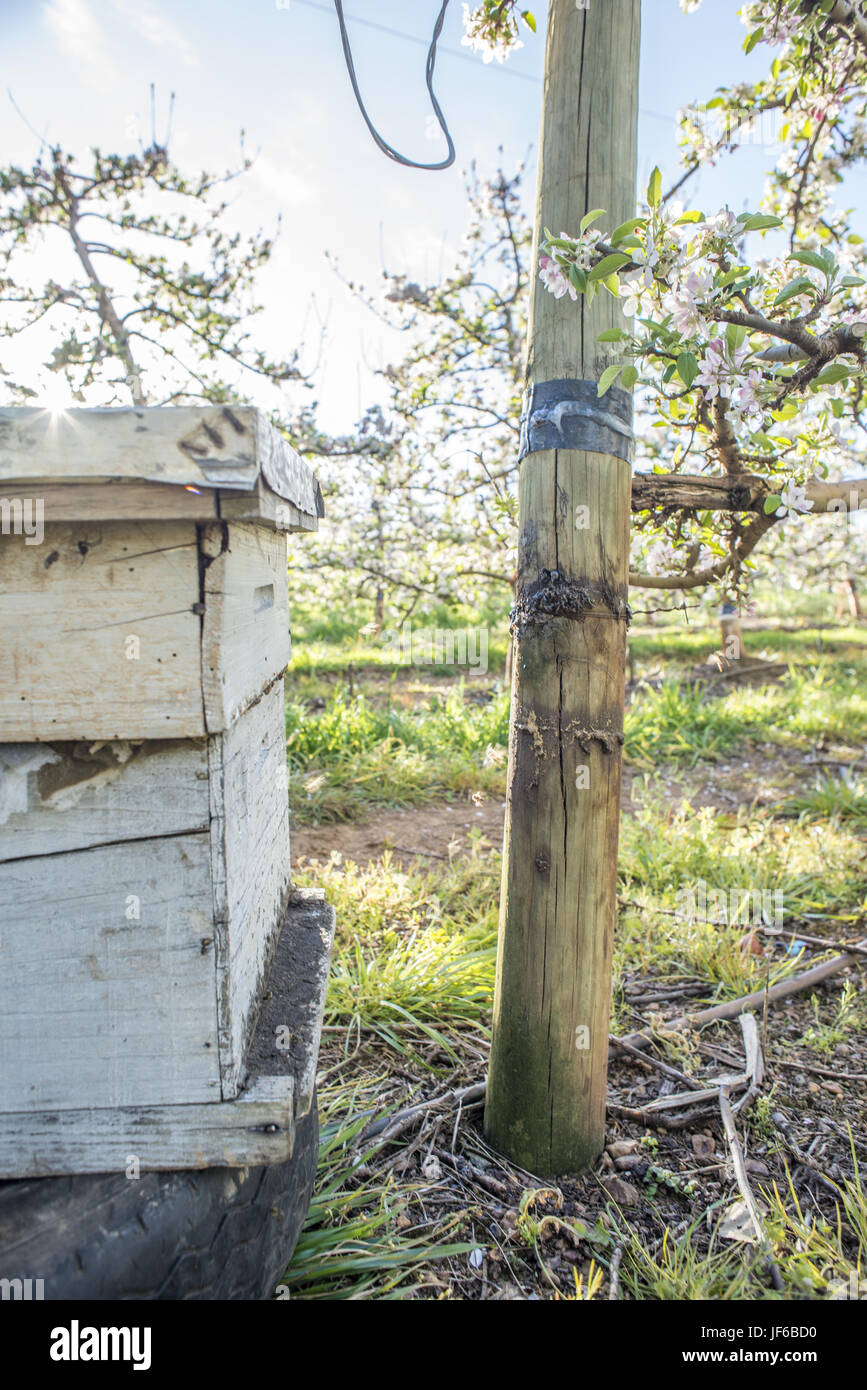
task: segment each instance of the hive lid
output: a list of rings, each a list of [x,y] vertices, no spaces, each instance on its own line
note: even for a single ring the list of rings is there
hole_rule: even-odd
[[[320,488],[312,470],[259,410],[252,407],[210,405],[89,409],[79,408],[57,412],[31,407],[13,407],[0,410],[0,484],[145,481],[242,493],[254,492],[261,477],[268,489],[309,518],[324,515]]]

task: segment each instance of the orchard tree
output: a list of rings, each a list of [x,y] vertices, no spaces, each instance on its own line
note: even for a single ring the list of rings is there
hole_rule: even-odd
[[[251,166],[247,158],[236,172],[187,178],[172,162],[166,149],[156,144],[135,154],[104,154],[95,148],[82,164],[59,146],[42,151],[31,166],[0,168],[0,344],[7,339],[25,365],[25,381],[0,368],[0,388],[8,404],[40,400],[63,404],[114,405],[170,404],[245,399],[245,380],[269,384],[279,406],[284,385],[300,378],[296,357],[276,362],[252,342],[251,329],[261,309],[253,297],[254,278],[273,253],[273,239],[260,233],[247,238],[227,229],[225,186]]]
[[[684,172],[667,193],[655,171],[638,216],[608,231],[602,210],[591,210],[580,228],[546,237],[537,272],[557,297],[611,293],[622,297],[635,326],[605,346],[619,357],[599,385],[638,386],[631,582],[682,603],[680,590],[741,600],[764,548],[768,565],[800,551],[793,538],[804,518],[827,510],[849,513],[867,500],[862,474],[864,361],[867,310],[862,239],[831,199],[847,168],[865,157],[865,19],[853,5],[778,2],[745,6],[746,49],[767,43],[773,52],[769,76],[754,85],[740,84],[681,114]],[[314,450],[355,457],[353,472],[329,468],[340,523],[317,561],[326,589],[354,573],[358,592],[392,595],[405,613],[425,599],[477,601],[492,584],[505,595],[514,577],[515,499],[530,229],[519,208],[519,180],[497,179],[471,186],[469,234],[454,272],[443,284],[422,286],[392,274],[375,309],[397,306],[412,345],[401,362],[386,369],[390,400],[367,413],[353,440],[310,442]],[[772,119],[782,145],[761,206],[753,214],[687,209],[678,200],[694,171],[749,139],[754,121]],[[504,59],[536,23],[517,3],[487,2],[465,12],[465,41],[487,59]],[[830,574],[859,541],[859,529],[843,521],[802,542]]]
[[[861,473],[830,488],[822,480],[841,476],[862,460],[867,324],[863,240],[831,198],[846,169],[865,156],[865,79],[867,75],[867,21],[857,5],[831,1],[767,0],[743,7],[747,50],[766,43],[776,52],[766,80],[718,92],[711,102],[682,116],[687,173],[666,195],[656,169],[638,215],[613,229],[604,227],[604,210],[590,210],[576,230],[545,234],[538,271],[551,293],[574,300],[606,292],[621,296],[633,330],[603,335],[618,355],[598,383],[601,396],[615,381],[638,387],[660,433],[653,466],[672,486],[656,490],[661,504],[637,515],[638,531],[653,524],[653,573],[633,572],[630,583],[680,591],[719,581],[732,592],[741,591],[762,538],[787,516],[860,507],[867,496]],[[781,153],[761,207],[752,213],[687,209],[674,197],[697,167],[746,138],[745,122],[768,110],[781,112]],[[718,506],[684,505],[680,474],[709,474],[728,484]],[[716,141],[707,137],[709,111],[724,125]]]
[[[514,576],[515,490],[531,232],[520,203],[521,171],[509,178],[501,171],[485,182],[472,173],[468,181],[468,228],[453,272],[436,285],[421,285],[402,274],[386,273],[380,294],[357,290],[372,310],[407,337],[405,355],[382,371],[388,399],[367,411],[353,435],[335,440],[317,433],[313,411],[306,412],[292,426],[300,448],[321,455],[319,474],[328,501],[329,529],[306,564],[314,567],[324,596],[335,598],[351,574],[357,595],[377,598],[376,627],[380,627],[386,600],[399,621],[421,604],[481,604],[497,593],[505,608]]]

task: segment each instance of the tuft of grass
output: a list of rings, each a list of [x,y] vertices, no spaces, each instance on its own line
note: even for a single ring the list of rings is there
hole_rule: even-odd
[[[347,1164],[347,1149],[366,1123],[366,1116],[358,1113],[360,1100],[358,1087],[334,1087],[320,1092],[320,1146],[313,1198],[290,1265],[280,1282],[292,1298],[335,1301],[404,1299],[423,1282],[422,1270],[431,1264],[471,1251],[471,1244],[445,1239],[457,1229],[458,1217],[433,1231],[432,1227],[410,1222],[406,1215],[413,1188],[399,1185],[391,1178],[371,1181],[355,1171],[359,1163]]]
[[[649,1245],[634,1232],[627,1241],[621,1276],[624,1289],[635,1300],[708,1300],[733,1301],[757,1298],[758,1291],[752,1272],[739,1251],[718,1246],[715,1232],[706,1251],[700,1248],[697,1237],[705,1219],[705,1213],[677,1236],[667,1229],[659,1245]]]
[[[867,827],[867,779],[851,775],[838,777],[825,776],[819,779],[814,788],[787,799],[778,809],[782,813],[789,811],[818,819],[835,817],[841,820],[851,822],[859,827]]]
[[[867,1195],[853,1146],[852,1151],[854,1176],[836,1184],[838,1194],[834,1221],[828,1220],[820,1212],[804,1210],[787,1169],[787,1190],[782,1194],[775,1182],[770,1191],[762,1189],[762,1195],[770,1207],[766,1225],[781,1271],[790,1287],[806,1298],[828,1297],[847,1298],[853,1278],[857,1289],[867,1270]]]
[[[389,852],[364,868],[335,859],[315,871],[315,880],[335,907],[342,928],[334,947],[326,1013],[328,1026],[345,1028],[347,1039],[361,1031],[373,1033],[396,1052],[428,1067],[418,1047],[432,1041],[445,1056],[455,1061],[463,1034],[487,1030],[493,991],[497,928],[496,884],[499,877],[499,854],[475,842],[470,857],[433,871],[416,867],[405,873],[396,867]],[[298,876],[302,882],[311,877],[310,871]]]
[[[504,758],[495,751],[505,749],[508,737],[508,697],[504,692],[481,704],[469,704],[460,685],[443,696],[434,696],[428,706],[408,711],[390,706],[377,707],[363,693],[351,698],[343,689],[334,693],[322,713],[314,717],[303,704],[287,703],[286,722],[290,772],[305,795],[293,794],[293,810],[299,822],[350,820],[375,805],[400,806],[418,805],[445,795],[471,791],[502,793],[505,779]]]

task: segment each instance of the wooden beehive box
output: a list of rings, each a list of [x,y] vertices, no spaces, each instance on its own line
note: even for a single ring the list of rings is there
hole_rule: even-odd
[[[21,408],[0,414],[0,1177],[110,1170],[136,1157],[142,1167],[165,1168],[276,1161],[289,1155],[299,1103],[309,1105],[313,1086],[287,1070],[251,1081],[247,1057],[291,890],[283,676],[290,654],[285,532],[314,529],[323,507],[315,477],[275,430],[253,409],[205,407],[49,412]]]

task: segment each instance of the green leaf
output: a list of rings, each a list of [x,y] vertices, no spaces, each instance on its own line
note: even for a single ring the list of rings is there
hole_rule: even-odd
[[[615,252],[606,256],[592,267],[588,276],[589,283],[603,280],[629,262],[631,258],[623,252]]]
[[[613,297],[619,299],[620,295],[620,283],[616,273],[612,273],[611,275],[607,276],[603,282],[605,286]]]
[[[633,232],[636,228],[645,226],[647,219],[642,217],[635,217],[624,222],[614,229],[610,236],[610,242],[615,245],[624,237]]]
[[[633,365],[629,365],[624,367],[621,380],[624,388],[628,389],[632,389],[637,381],[639,374],[637,368]]]
[[[527,26],[535,33],[537,28],[535,17],[528,9],[521,12],[521,16]]]
[[[732,352],[741,347],[746,338],[746,328],[741,325],[729,323],[726,327],[726,340]]]
[[[675,373],[676,368],[675,363],[670,363],[666,368],[662,378],[664,383],[670,382]],[[654,427],[665,427],[667,422],[663,421],[655,422]]]
[[[698,362],[693,353],[686,351],[679,355],[676,364],[677,373],[683,383],[687,388],[691,387],[698,373]]]
[[[864,278],[856,275],[845,275],[840,281],[840,285],[847,288],[865,284]]]
[[[575,288],[579,293],[585,293],[587,286],[587,273],[581,268],[574,264],[570,268],[568,274],[568,278]]]
[[[805,293],[817,294],[817,290],[812,281],[807,277],[799,276],[787,284],[776,297],[773,302],[774,306],[781,304],[795,297]]]
[[[589,211],[583,216],[580,222],[580,232],[582,233],[596,220],[605,213],[605,209],[600,208]]]
[[[753,49],[762,39],[764,35],[764,26],[760,26],[749,33],[743,44],[743,50],[748,55]]]
[[[748,231],[768,229],[774,227],[780,227],[784,224],[781,218],[767,214],[756,213],[751,215],[742,215],[736,220],[741,221],[744,230]]]
[[[789,259],[811,266],[821,271],[827,277],[833,267],[833,261],[829,262],[818,253],[808,250],[796,251],[790,255]]]
[[[658,166],[653,169],[647,188],[646,196],[648,205],[652,208],[658,207],[661,201],[661,174]]]
[[[602,397],[611,386],[621,371],[623,364],[614,364],[605,368],[599,380],[597,388],[597,397]]]
[[[680,225],[692,223],[699,223],[704,222],[705,216],[700,210],[693,209],[685,212],[677,219],[676,225]]]
[[[781,495],[772,494],[765,498],[763,506],[764,514],[769,515],[776,510],[781,504],[782,500]]]
[[[831,363],[822,370],[814,380],[814,385],[820,386],[833,384],[846,378],[851,374],[849,369],[844,363]]]
[[[733,283],[749,269],[746,267],[734,267],[728,271],[721,277],[717,283],[717,288],[724,288]]]
[[[595,341],[600,342],[614,342],[628,336],[623,330],[614,328],[604,331],[597,336]]]

